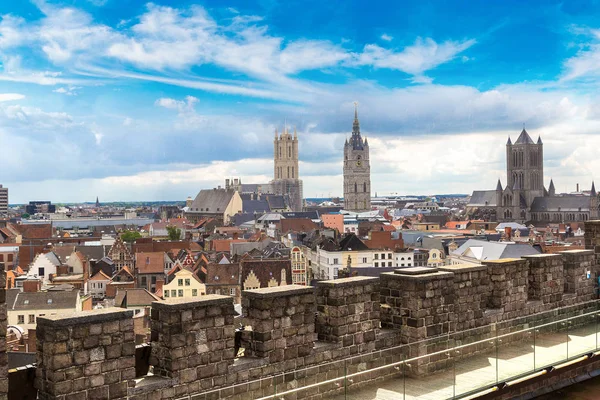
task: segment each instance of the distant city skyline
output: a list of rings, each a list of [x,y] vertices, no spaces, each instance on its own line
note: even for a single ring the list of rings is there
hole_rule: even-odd
[[[0,183],[10,190],[10,204],[47,199],[57,203],[90,201],[183,200],[202,189],[223,185],[226,178],[239,177],[246,183],[267,182],[273,178],[272,133],[285,122],[298,130],[300,165],[305,197],[342,196],[343,143],[352,131],[353,101],[360,102],[361,133],[369,140],[371,163],[371,193],[470,193],[475,189],[491,189],[498,178],[506,185],[503,145],[509,135],[516,139],[524,124],[532,136],[542,135],[545,145],[545,187],[553,177],[557,192],[573,192],[577,183],[587,191],[600,165],[595,149],[600,148],[600,33],[599,2],[450,2],[442,4],[349,1],[342,3],[305,2],[190,1],[90,0],[70,1],[38,0],[0,3],[0,142],[3,150]]]

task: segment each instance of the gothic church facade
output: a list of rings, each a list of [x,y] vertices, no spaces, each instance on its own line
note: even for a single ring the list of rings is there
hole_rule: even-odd
[[[467,211],[470,216],[483,217],[489,220],[524,222],[542,225],[548,223],[579,222],[598,218],[598,196],[593,182],[589,194],[582,193],[557,195],[551,179],[548,191],[544,186],[543,149],[543,143],[540,136],[535,143],[524,128],[513,144],[509,136],[506,148],[507,185],[504,189],[499,179],[495,190],[474,191],[467,206]]]

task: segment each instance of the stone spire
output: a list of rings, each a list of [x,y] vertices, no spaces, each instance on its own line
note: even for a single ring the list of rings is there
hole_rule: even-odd
[[[595,185],[594,181],[592,181],[592,185],[590,195],[592,196],[596,196],[597,194],[595,187]]]
[[[502,185],[500,179],[498,179],[496,190],[497,191],[503,191]]]
[[[549,196],[555,196],[555,186],[553,182],[553,179],[551,179],[548,191]]]
[[[355,108],[352,135],[350,140],[350,144],[352,145],[353,150],[363,150],[366,143],[363,140],[360,133],[360,126],[358,118],[358,114],[357,110],[358,106],[358,102],[354,102]]]
[[[511,140],[510,135],[509,135],[507,143],[507,145],[512,145],[512,141]]]
[[[358,107],[358,102],[354,102],[355,108],[355,112],[353,126],[353,135],[357,134],[360,135],[360,125],[359,123],[357,111]]]
[[[542,139],[541,141],[541,137],[539,134],[537,142],[538,145],[543,144]]]

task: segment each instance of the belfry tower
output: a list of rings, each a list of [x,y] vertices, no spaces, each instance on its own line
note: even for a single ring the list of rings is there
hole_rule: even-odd
[[[355,101],[355,111],[352,134],[350,140],[346,140],[344,147],[344,165],[343,169],[344,185],[344,209],[356,212],[367,211],[371,209],[371,191],[370,172],[369,147],[367,139],[363,139],[361,136],[357,109],[358,105]]]

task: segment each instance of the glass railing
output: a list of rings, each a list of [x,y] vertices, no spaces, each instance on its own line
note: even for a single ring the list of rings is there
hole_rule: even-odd
[[[573,307],[565,308],[432,339],[372,352],[278,374],[219,389],[210,390],[200,393],[202,398],[219,399],[244,394],[244,399],[283,400],[318,396],[334,400],[393,399],[458,399],[505,384],[531,376],[546,373],[549,368],[599,351],[600,303],[596,302],[583,312]],[[196,398],[192,396],[180,399]]]

